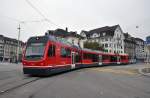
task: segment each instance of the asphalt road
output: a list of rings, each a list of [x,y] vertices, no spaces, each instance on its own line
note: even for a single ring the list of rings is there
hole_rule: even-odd
[[[139,74],[137,70],[138,68],[143,66],[142,64],[138,65],[118,66],[112,66],[92,68],[88,68],[76,70],[69,72],[61,74],[43,78],[35,77],[30,77],[22,74],[22,68],[21,64],[9,64],[1,63],[0,66],[0,98],[150,98],[150,77],[144,76]]]

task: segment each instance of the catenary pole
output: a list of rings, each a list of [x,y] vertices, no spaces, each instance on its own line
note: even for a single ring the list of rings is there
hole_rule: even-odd
[[[19,22],[19,27],[17,28],[18,30],[18,36],[17,49],[17,64],[19,60],[19,54],[20,48],[19,44],[20,45],[19,41],[20,39],[20,33],[21,29],[20,24]]]

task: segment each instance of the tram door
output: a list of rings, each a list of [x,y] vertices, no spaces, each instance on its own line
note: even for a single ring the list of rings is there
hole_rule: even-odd
[[[120,64],[120,60],[121,60],[120,56],[117,56],[117,64]]]
[[[71,68],[74,69],[75,67],[75,52],[72,52],[71,55],[71,61],[72,59],[71,64]]]
[[[102,65],[102,55],[99,55],[99,65]]]

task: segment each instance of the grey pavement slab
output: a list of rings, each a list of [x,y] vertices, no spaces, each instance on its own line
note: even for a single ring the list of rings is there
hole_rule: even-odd
[[[150,78],[139,74],[129,74],[121,73],[116,73],[114,72],[120,69],[121,70],[125,70],[129,68],[133,69],[136,68],[142,67],[143,65],[129,65],[125,66],[116,66],[98,67],[95,71],[95,67],[93,68],[89,68],[81,69],[69,72],[62,74],[52,76],[38,79],[37,81],[34,81],[27,84],[11,90],[8,92],[1,94],[0,93],[0,98],[150,98]],[[13,68],[13,70],[11,74],[15,73],[12,77],[14,81],[14,79],[18,80],[18,82],[14,83],[16,86],[16,84],[20,84],[29,81],[27,81],[22,78],[27,76],[22,75],[21,72],[21,67],[16,66],[16,65],[13,66],[17,69]],[[27,77],[30,81],[31,80],[37,77]],[[111,71],[109,70],[99,71],[99,70],[107,68],[105,69],[111,69]],[[6,82],[11,82],[11,80],[6,80]],[[8,88],[10,87],[8,86],[2,86]],[[10,74],[10,73],[5,72],[7,73],[5,74]],[[15,72],[14,69],[16,70]],[[14,86],[13,84],[11,85]],[[16,73],[16,77],[15,76]]]

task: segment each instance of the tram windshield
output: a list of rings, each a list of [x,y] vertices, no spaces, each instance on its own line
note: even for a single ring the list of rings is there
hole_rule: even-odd
[[[45,44],[43,43],[32,43],[29,45],[27,45],[25,56],[26,59],[38,59],[42,58],[44,54]]]

